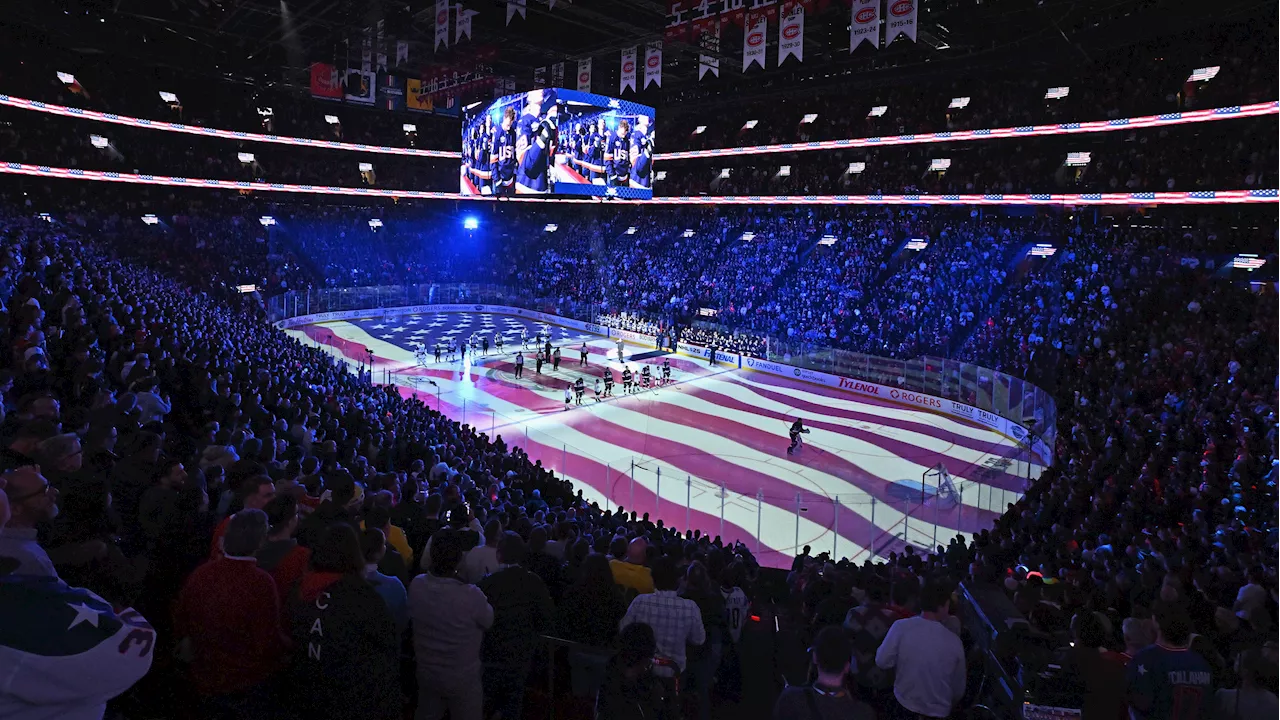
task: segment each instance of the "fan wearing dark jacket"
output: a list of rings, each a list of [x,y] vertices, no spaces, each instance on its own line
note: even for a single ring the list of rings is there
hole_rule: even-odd
[[[485,576],[478,584],[494,610],[494,623],[483,639],[481,658],[484,666],[483,685],[487,700],[507,719],[518,720],[521,716],[525,683],[540,634],[550,629],[555,608],[546,586],[538,576],[518,564],[524,559],[526,549],[524,541],[516,532],[506,532],[498,544],[499,569]]]
[[[336,524],[326,529],[311,557],[310,569],[290,598],[290,633],[294,643],[289,674],[293,705],[304,718],[343,720],[351,719],[390,720],[400,717],[401,703],[399,688],[399,645],[396,627],[384,601],[364,577],[364,563],[357,534],[351,525]]]

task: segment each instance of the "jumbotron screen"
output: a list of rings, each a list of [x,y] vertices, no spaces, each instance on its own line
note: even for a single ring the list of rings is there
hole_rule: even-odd
[[[652,199],[655,109],[627,101],[591,93],[547,88],[502,97],[489,104],[478,103],[464,108],[460,188],[463,195],[492,196],[535,194],[613,197],[631,199]]]

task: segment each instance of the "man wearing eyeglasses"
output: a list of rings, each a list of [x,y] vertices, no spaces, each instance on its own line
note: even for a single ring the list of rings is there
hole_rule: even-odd
[[[58,492],[41,473],[39,465],[28,465],[7,471],[1,476],[8,498],[11,515],[7,524],[0,531],[0,557],[9,557],[19,562],[14,574],[57,578],[56,569],[47,554],[37,541],[36,527],[39,523],[52,520],[58,513]]]

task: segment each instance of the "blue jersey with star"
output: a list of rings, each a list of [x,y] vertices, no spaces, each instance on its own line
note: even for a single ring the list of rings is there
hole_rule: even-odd
[[[1144,714],[1131,707],[1133,717],[1154,720],[1208,720],[1215,700],[1211,665],[1199,654],[1193,650],[1170,648],[1157,644],[1139,651],[1127,665],[1127,674],[1131,693],[1149,699],[1151,708]]]
[[[518,164],[515,182],[528,189],[541,192],[547,190],[548,148],[544,145],[540,135],[534,131],[534,127],[539,121],[537,117],[526,112],[520,117],[516,134],[517,149],[523,149],[524,153]]]

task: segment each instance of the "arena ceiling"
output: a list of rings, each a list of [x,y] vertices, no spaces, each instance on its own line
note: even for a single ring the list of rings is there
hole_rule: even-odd
[[[664,36],[668,0],[557,0],[553,9],[543,0],[527,0],[526,19],[506,23],[506,0],[454,0],[475,11],[472,41],[437,53],[432,49],[435,0],[46,0],[11,4],[3,23],[12,29],[10,53],[55,47],[85,55],[101,55],[117,63],[250,81],[305,85],[305,69],[314,61],[344,62],[342,56],[357,53],[361,37],[381,19],[389,42],[410,42],[410,61],[393,71],[407,76],[430,75],[433,68],[457,66],[478,50],[491,54],[493,74],[529,81],[534,67],[586,57],[597,57],[595,73],[616,79],[619,50]],[[946,67],[1020,69],[1056,62],[1084,61],[1101,48],[1160,33],[1176,32],[1204,19],[1202,5],[1170,0],[923,0],[920,43],[899,42],[871,56],[847,53],[848,0],[825,0],[806,34],[804,83],[853,73],[944,72]],[[648,99],[655,104],[678,101],[698,86],[696,49],[667,46],[662,95]],[[1275,10],[1266,0],[1220,0],[1214,4],[1214,21]],[[795,85],[795,68],[753,74],[742,92]],[[732,68],[737,57],[726,57],[721,66]]]

